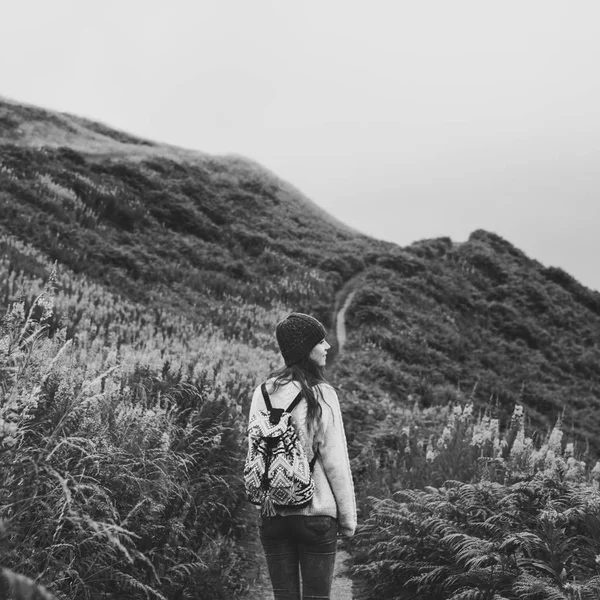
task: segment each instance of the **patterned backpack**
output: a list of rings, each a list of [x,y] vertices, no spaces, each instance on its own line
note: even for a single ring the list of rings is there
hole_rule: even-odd
[[[286,409],[273,409],[264,382],[261,388],[267,411],[259,411],[251,418],[248,428],[249,446],[244,469],[244,480],[246,493],[249,501],[260,506],[262,517],[275,516],[275,507],[302,507],[309,504],[314,494],[314,484],[312,473],[317,455],[309,462],[291,419],[291,413],[302,399],[301,391]]]

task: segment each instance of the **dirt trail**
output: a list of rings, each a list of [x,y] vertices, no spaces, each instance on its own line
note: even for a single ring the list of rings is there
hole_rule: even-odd
[[[252,556],[256,558],[251,571],[247,572],[245,582],[248,586],[248,591],[239,600],[274,600],[271,585],[263,552],[255,524],[250,534],[251,541],[248,548]],[[345,551],[338,549],[334,574],[334,579],[332,587],[331,600],[354,600],[353,585],[347,573],[347,565],[350,557]]]
[[[365,283],[367,272],[361,271],[348,280],[336,294],[332,314],[332,322],[335,327],[335,353],[332,357],[331,365],[335,362],[337,355],[341,353],[346,342],[347,337],[346,332],[346,313],[352,302],[357,292]]]
[[[345,313],[350,305],[354,296],[357,291],[352,291],[346,298],[342,307],[337,313],[336,320],[336,334],[338,346],[338,354],[341,354],[346,341]]]

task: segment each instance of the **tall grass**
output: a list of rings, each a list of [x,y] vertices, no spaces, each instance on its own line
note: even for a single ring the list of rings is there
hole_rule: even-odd
[[[202,356],[179,356],[179,361],[163,359],[161,366],[131,346],[98,340],[85,329],[71,337],[53,322],[56,279],[56,273],[34,299],[13,302],[0,322],[0,560],[3,584],[17,598],[24,598],[27,579],[46,586],[47,592],[66,599],[119,598],[147,598],[194,597],[198,589],[214,599],[232,597],[241,584],[235,575],[243,557],[237,541],[243,527],[235,518],[243,498],[240,478],[245,420],[241,399],[249,397],[254,380],[243,366],[226,368],[223,354],[218,355],[219,342],[210,333],[203,336],[216,355],[202,364]],[[254,354],[258,374],[268,368],[259,352]],[[244,356],[249,352],[240,342],[226,351]]]

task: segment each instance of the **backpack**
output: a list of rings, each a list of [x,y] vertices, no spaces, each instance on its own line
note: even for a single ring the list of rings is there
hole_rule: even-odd
[[[262,383],[261,389],[267,410],[255,413],[251,419],[248,428],[249,446],[244,468],[244,481],[247,498],[252,503],[261,506],[261,516],[266,517],[276,515],[275,507],[303,507],[309,504],[314,494],[314,484],[312,473],[317,455],[309,462],[291,419],[291,413],[303,397],[301,391],[286,409],[273,409],[266,388],[266,384]]]

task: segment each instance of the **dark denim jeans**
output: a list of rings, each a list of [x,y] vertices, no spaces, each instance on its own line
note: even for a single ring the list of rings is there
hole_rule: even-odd
[[[263,546],[273,588],[275,600],[328,600],[330,597],[337,546],[337,519],[327,516],[279,516],[263,518],[259,527],[261,541]]]

